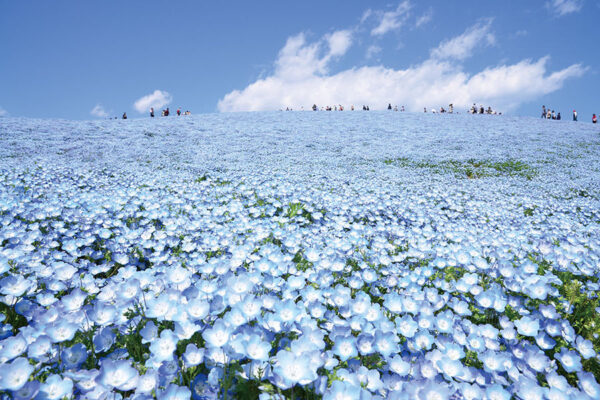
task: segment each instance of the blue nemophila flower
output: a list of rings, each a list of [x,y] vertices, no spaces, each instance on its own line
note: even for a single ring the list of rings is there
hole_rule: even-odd
[[[27,349],[27,342],[23,336],[20,333],[19,335],[6,338],[0,342],[0,362],[6,362],[11,360],[25,352]]]
[[[175,352],[178,340],[177,336],[170,329],[165,329],[160,333],[160,338],[156,339],[151,343],[150,347],[150,351],[153,357],[157,361],[163,361],[170,360]]]
[[[356,343],[356,337],[349,335],[351,336],[336,336],[332,339],[334,344],[332,349],[333,353],[339,357],[341,361],[345,361],[358,355]]]
[[[564,346],[559,353],[555,354],[555,358],[560,361],[563,367],[568,373],[581,371],[582,367],[581,363],[581,359],[578,353],[574,351],[568,350]]]
[[[205,349],[200,349],[193,343],[189,343],[187,346],[185,351],[183,355],[183,359],[186,367],[192,367],[197,365],[203,362]]]
[[[511,399],[511,394],[499,384],[492,384],[485,387],[485,392],[486,400],[507,400]]]
[[[533,337],[537,336],[539,328],[539,320],[524,315],[521,319],[514,321],[515,326],[517,329],[518,333],[524,336],[528,336]]]
[[[116,338],[115,334],[109,327],[105,327],[96,333],[93,339],[94,349],[95,353],[108,352],[115,342]]]
[[[39,393],[39,389],[41,384],[37,381],[29,381],[23,386],[18,390],[14,391],[12,394],[14,400],[28,400],[36,398],[37,394]]]
[[[64,349],[61,354],[61,359],[66,369],[74,369],[80,367],[87,358],[87,349],[82,343],[78,343],[73,346]]]
[[[211,346],[219,348],[224,346],[229,340],[230,336],[232,332],[232,328],[224,323],[222,320],[217,320],[212,327],[208,328],[204,331],[202,335],[207,344]]]
[[[577,374],[579,386],[590,398],[595,399],[600,397],[600,386],[594,377],[594,375],[588,372],[579,371]]]
[[[289,388],[297,384],[306,385],[317,379],[317,367],[314,365],[302,354],[297,355],[285,350],[280,350],[275,357],[275,364],[273,367],[273,372],[277,378],[275,382],[276,385],[283,389]]]
[[[217,400],[219,397],[219,387],[209,384],[207,375],[200,373],[195,378],[190,387],[191,391],[192,399],[197,400]]]
[[[56,400],[71,397],[73,389],[73,383],[71,379],[67,378],[62,379],[59,375],[54,374],[48,377],[45,382],[40,387],[38,397],[43,400]]]
[[[157,394],[157,398],[161,400],[189,400],[192,394],[190,390],[187,387],[179,386],[171,382],[164,391],[159,391]]]
[[[347,381],[343,381],[335,380],[323,395],[323,400],[358,400],[362,399],[361,395],[364,395],[364,393],[359,386]]]
[[[67,341],[72,339],[79,327],[75,324],[67,321],[67,320],[62,319],[58,321],[51,324],[46,330],[46,332],[53,342],[56,343]]]
[[[34,371],[34,367],[28,362],[26,358],[20,357],[9,363],[7,362],[0,364],[0,390],[7,390],[16,391],[20,389],[25,385],[29,378],[30,374]]]
[[[111,360],[103,360],[101,364],[100,372],[96,379],[99,384],[109,387],[113,387],[119,390],[125,391],[134,390],[137,386],[139,374],[137,370],[131,366],[130,362],[122,360],[113,361]]]
[[[596,354],[592,342],[580,336],[577,336],[575,343],[576,348],[584,359],[588,359],[595,356]]]

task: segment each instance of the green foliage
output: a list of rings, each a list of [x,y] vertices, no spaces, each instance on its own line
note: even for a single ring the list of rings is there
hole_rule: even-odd
[[[423,169],[428,169],[431,173],[440,174],[451,173],[460,178],[476,179],[480,178],[489,177],[512,176],[525,178],[529,180],[533,179],[537,174],[537,170],[529,165],[519,160],[515,160],[511,159],[503,161],[479,160],[474,159],[464,160],[422,161],[418,161],[412,160],[406,157],[401,157],[394,159],[389,158],[382,161],[387,165],[392,165],[404,168]]]
[[[1,324],[8,324],[12,326],[12,330],[13,334],[16,334],[20,328],[29,325],[25,317],[17,313],[14,306],[9,306],[1,302],[0,303],[0,313],[5,315],[5,319]]]

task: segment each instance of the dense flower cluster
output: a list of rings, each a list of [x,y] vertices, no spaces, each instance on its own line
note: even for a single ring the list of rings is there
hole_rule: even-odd
[[[600,182],[599,139],[590,126],[562,122],[549,128],[536,119],[480,118],[453,115],[286,113],[199,116],[183,120],[78,122],[5,119],[0,129],[0,389],[17,399],[110,398],[199,399],[229,397],[355,399],[600,399],[600,301]]]

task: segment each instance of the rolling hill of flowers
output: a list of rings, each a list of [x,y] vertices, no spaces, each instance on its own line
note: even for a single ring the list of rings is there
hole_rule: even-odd
[[[413,114],[390,112],[280,112],[77,122],[64,120],[0,119],[0,391],[16,399],[151,399],[491,399],[600,399],[600,131],[590,124],[503,116]]]

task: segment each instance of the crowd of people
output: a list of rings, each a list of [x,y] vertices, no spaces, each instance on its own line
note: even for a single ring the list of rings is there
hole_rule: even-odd
[[[484,114],[501,115],[502,113],[495,111],[489,106],[486,111],[482,105],[478,108],[474,103],[471,109],[467,111],[467,113],[476,114]],[[345,107],[340,104],[332,106],[323,106],[319,107],[314,103],[311,108],[314,111],[344,111]],[[432,113],[455,113],[453,104],[449,104],[447,109],[441,106],[439,110],[434,108],[429,110]],[[405,107],[403,104],[400,108],[396,105],[393,107],[391,103],[388,103],[387,110],[405,112]],[[362,105],[362,111],[370,111],[369,105]],[[355,106],[351,104],[350,108],[351,112],[355,110]],[[293,111],[291,107],[286,107],[286,111]],[[423,109],[425,113],[429,112],[426,107]],[[302,111],[303,107],[301,107]]]
[[[167,108],[162,110],[161,112],[161,116],[165,117],[170,115],[170,110],[167,106]],[[154,109],[152,106],[150,109],[150,117],[155,117],[155,114]],[[177,116],[181,116],[182,115],[181,108],[178,108],[176,112]],[[187,110],[182,114],[185,115],[191,115],[191,111]]]
[[[562,119],[561,114],[560,112],[556,113],[555,112],[554,110],[550,110],[550,108],[546,109],[545,105],[543,105],[542,108],[542,118],[556,120],[560,120]],[[573,110],[573,121],[577,121],[577,114],[575,110]]]
[[[555,112],[555,111],[545,107],[543,104],[542,109],[542,113],[541,118],[548,119],[557,120],[561,120],[561,116],[560,112],[556,113]],[[572,119],[574,122],[578,121],[578,114],[576,110],[573,110]],[[592,116],[592,123],[596,124],[597,122],[597,117],[595,113]]]

